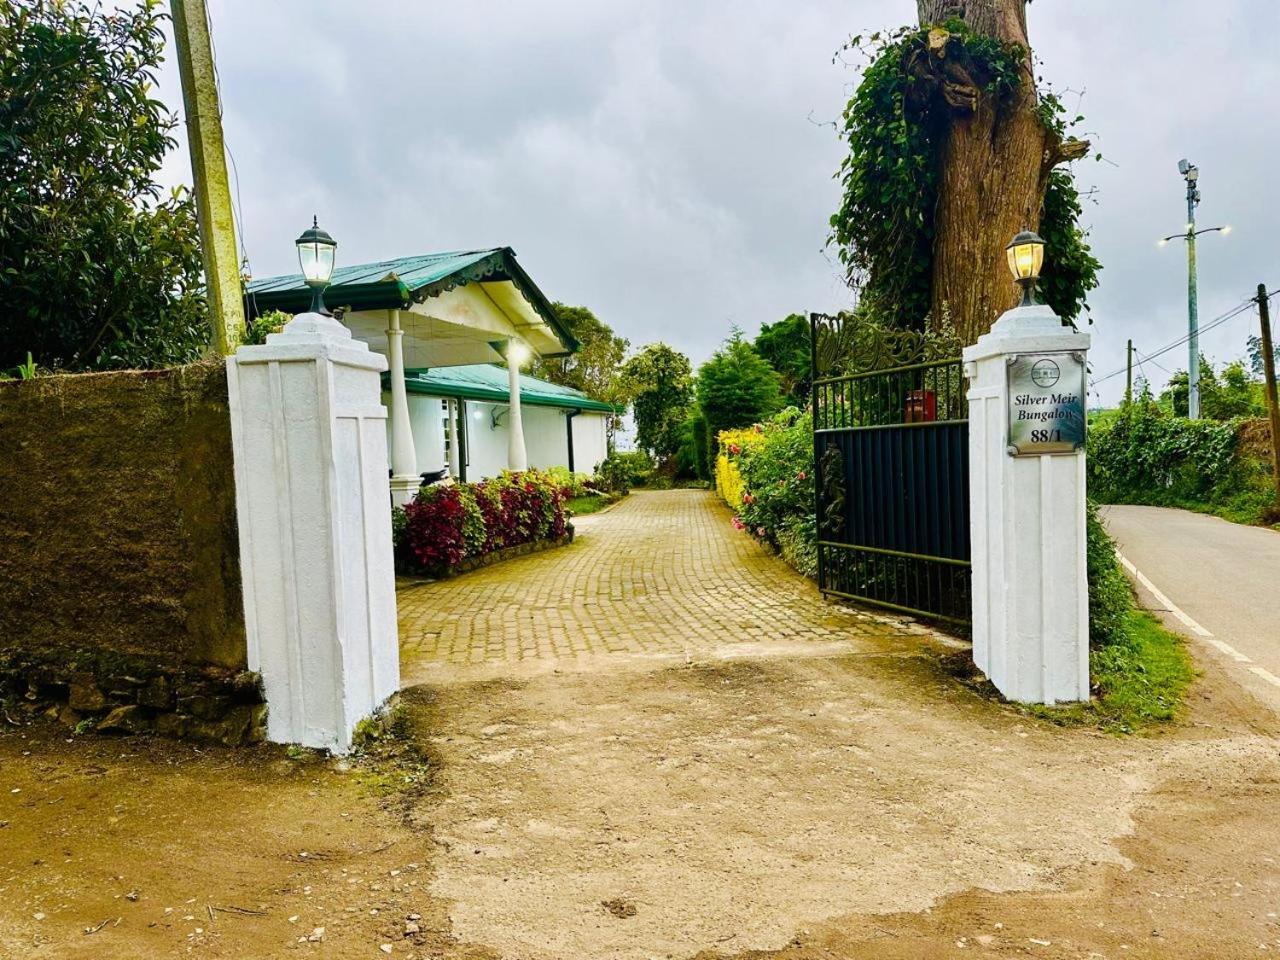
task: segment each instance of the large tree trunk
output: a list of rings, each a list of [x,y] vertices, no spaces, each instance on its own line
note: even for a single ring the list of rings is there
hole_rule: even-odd
[[[935,324],[947,314],[967,345],[989,330],[999,314],[1017,303],[1019,292],[1008,273],[1004,249],[1014,235],[1024,229],[1037,230],[1050,169],[1056,164],[1088,149],[1082,140],[1064,145],[1040,120],[1026,24],[1025,0],[918,0],[919,23],[927,28],[958,17],[974,32],[1017,44],[1023,48],[1022,80],[1017,92],[1000,100],[959,70],[946,66],[942,93],[951,113],[939,151],[940,164],[933,250],[932,309]],[[945,59],[945,38],[940,36],[934,54]]]

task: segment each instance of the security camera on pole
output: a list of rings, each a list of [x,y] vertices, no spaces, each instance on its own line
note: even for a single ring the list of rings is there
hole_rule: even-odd
[[[1034,289],[1044,258],[1044,241],[1032,232],[1022,232],[1006,250],[1010,269],[1025,293],[1021,304],[1003,314],[988,333],[963,352],[970,408],[969,435],[974,661],[1006,698],[1021,702],[1050,704],[1089,700],[1088,599],[1085,547],[1085,436],[1086,356],[1091,337],[1064,324],[1049,306],[1035,302]]]
[[[1200,370],[1199,348],[1196,238],[1200,235],[1214,232],[1229,233],[1231,228],[1226,226],[1196,230],[1195,212],[1201,198],[1198,167],[1184,158],[1178,162],[1178,169],[1186,181],[1187,221],[1185,233],[1168,235],[1160,240],[1161,247],[1175,239],[1183,239],[1187,242],[1188,256],[1188,316],[1189,320],[1188,417],[1197,420],[1200,416],[1199,374]]]

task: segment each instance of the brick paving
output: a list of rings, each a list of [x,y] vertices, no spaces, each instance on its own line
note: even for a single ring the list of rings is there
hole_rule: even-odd
[[[693,656],[751,644],[851,643],[860,635],[883,636],[896,630],[886,622],[824,600],[813,585],[746,535],[731,528],[729,511],[712,492],[693,490],[637,492],[605,512],[576,519],[577,537],[572,545],[510,560],[448,580],[405,587],[397,593],[404,682],[414,682],[436,665],[474,666],[569,660],[613,654]]]

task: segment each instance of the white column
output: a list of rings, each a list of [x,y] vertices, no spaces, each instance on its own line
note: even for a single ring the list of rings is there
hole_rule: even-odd
[[[250,668],[261,673],[268,703],[268,739],[344,752],[359,721],[379,709],[399,687],[396,605],[386,470],[386,410],[381,401],[380,374],[388,364],[331,317],[303,313],[260,346],[244,346],[227,359],[242,580]]]
[[[1038,305],[1008,310],[979,342],[963,351],[969,380],[970,496],[973,590],[973,661],[1008,699],[1022,702],[1052,704],[1090,699],[1088,648],[1088,591],[1085,548],[1085,452],[1014,456],[1009,444],[1010,397],[1009,372],[1013,358],[1042,354],[1059,355],[1066,370],[1065,355],[1086,353],[1091,338],[1064,326],[1048,306]],[[1077,393],[1084,413],[1083,378],[1066,377],[1051,389],[1060,396]],[[1047,409],[1052,397],[1031,397],[1032,409]]]
[[[387,335],[391,400],[390,416],[391,438],[391,482],[392,500],[395,505],[402,506],[413,498],[422,482],[417,468],[417,460],[409,417],[405,380],[403,350],[403,331],[400,326],[400,310],[389,310]]]
[[[515,471],[527,470],[527,457],[522,420],[518,359],[524,350],[523,342],[511,338],[507,343],[507,362],[509,386],[508,449],[508,469]]]
[[[443,399],[445,418],[445,426],[448,450],[448,460],[447,467],[450,477],[455,479],[459,478],[459,453],[457,439],[458,430],[456,401],[450,398]]]

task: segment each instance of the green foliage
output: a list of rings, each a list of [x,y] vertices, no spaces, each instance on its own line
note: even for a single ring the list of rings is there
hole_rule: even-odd
[[[810,414],[791,406],[761,425],[759,439],[728,453],[729,460],[741,474],[743,493],[736,524],[753,536],[774,547],[793,568],[807,577],[816,577],[817,565],[812,418]]]
[[[1094,649],[1125,640],[1129,616],[1134,607],[1132,590],[1119,562],[1115,545],[1099,519],[1096,504],[1089,502],[1086,521],[1086,562],[1089,597],[1090,645]]]
[[[1201,416],[1208,419],[1223,421],[1241,417],[1262,417],[1268,415],[1263,385],[1239,359],[1224,366],[1221,377],[1206,358],[1201,354],[1199,384]],[[1177,370],[1172,374],[1160,399],[1177,416],[1186,417],[1189,409],[1189,389],[1187,371]]]
[[[173,141],[174,118],[151,93],[164,44],[158,0],[142,0],[135,8],[115,11],[79,2],[30,4],[5,0],[0,3],[0,304],[0,369],[18,363],[29,350],[44,366],[74,369],[160,366],[197,359],[209,341],[195,205],[182,189],[162,198],[154,177]]]
[[[661,460],[675,456],[680,446],[680,430],[693,397],[693,381],[691,364],[686,356],[663,343],[647,344],[641,351],[627,360],[621,370],[622,393],[629,399],[636,428],[636,445]]]
[[[580,390],[596,400],[620,405],[623,401],[618,371],[630,342],[618,336],[588,308],[555,302],[552,307],[558,317],[580,343],[580,350],[566,357],[540,358],[531,367],[531,375],[565,386]]]
[[[609,494],[591,493],[571,498],[565,502],[566,512],[571,516],[579,516],[591,514],[599,511],[617,500],[618,496]]]
[[[1050,254],[1046,257],[1037,290],[1038,296],[1063,319],[1074,324],[1082,311],[1088,309],[1087,294],[1098,286],[1098,274],[1102,267],[1087,241],[1087,233],[1079,225],[1082,209],[1079,193],[1070,170],[1058,167],[1049,174],[1039,230]]]
[[[265,344],[267,336],[280,332],[287,323],[292,319],[292,315],[280,310],[269,310],[247,322],[243,344],[259,345]]]
[[[598,467],[596,488],[605,492],[627,493],[632,487],[647,485],[654,475],[656,465],[645,450],[623,452],[614,452]]]
[[[706,422],[709,440],[708,462],[712,465],[718,452],[716,437],[723,430],[745,427],[769,417],[780,409],[782,404],[778,375],[736,328],[722,347],[699,369],[696,386],[697,404]]]
[[[862,51],[870,60],[844,112],[842,134],[849,148],[838,173],[843,189],[842,203],[830,220],[830,242],[836,244],[850,284],[861,288],[864,301],[873,311],[895,318],[896,325],[921,329],[930,310],[933,263],[934,220],[942,149],[950,113],[942,94],[944,78],[931,73],[937,68],[927,51],[929,29],[903,28],[893,32],[854,38],[848,46]],[[1052,252],[1042,278],[1042,297],[1068,322],[1077,318],[1089,290],[1096,286],[1100,264],[1091,254],[1084,232],[1077,227],[1081,202],[1070,170],[1059,168],[1049,177],[1040,230]],[[945,57],[979,83],[986,95],[1003,101],[1020,88],[1023,49],[971,32],[962,22],[953,20],[944,25],[948,33]],[[1048,92],[1040,97],[1040,118],[1055,134],[1064,135],[1068,126],[1060,99]]]
[[[1090,496],[1102,503],[1130,503],[1173,506],[1213,513],[1237,522],[1264,523],[1274,502],[1274,491],[1266,462],[1243,453],[1239,443],[1241,421],[1191,420],[1167,415],[1150,402],[1134,402],[1113,419],[1097,421],[1089,431],[1087,467]]]
[[[1261,337],[1257,335],[1250,335],[1247,339],[1247,353],[1249,373],[1256,379],[1264,378],[1265,371],[1264,356]],[[1280,343],[1273,343],[1272,356],[1274,367],[1280,371]]]
[[[758,353],[770,364],[778,375],[780,387],[787,403],[801,407],[807,406],[810,401],[811,367],[811,337],[809,320],[801,314],[791,314],[774,324],[764,323],[753,344]]]
[[[695,404],[681,425],[680,432],[680,444],[676,459],[676,478],[693,479],[706,482],[710,477],[708,470],[708,442],[706,421]]]
[[[554,482],[560,486],[566,498],[579,497],[589,492],[588,485],[591,477],[583,473],[571,472],[566,466],[556,465],[548,468],[544,471]]]

